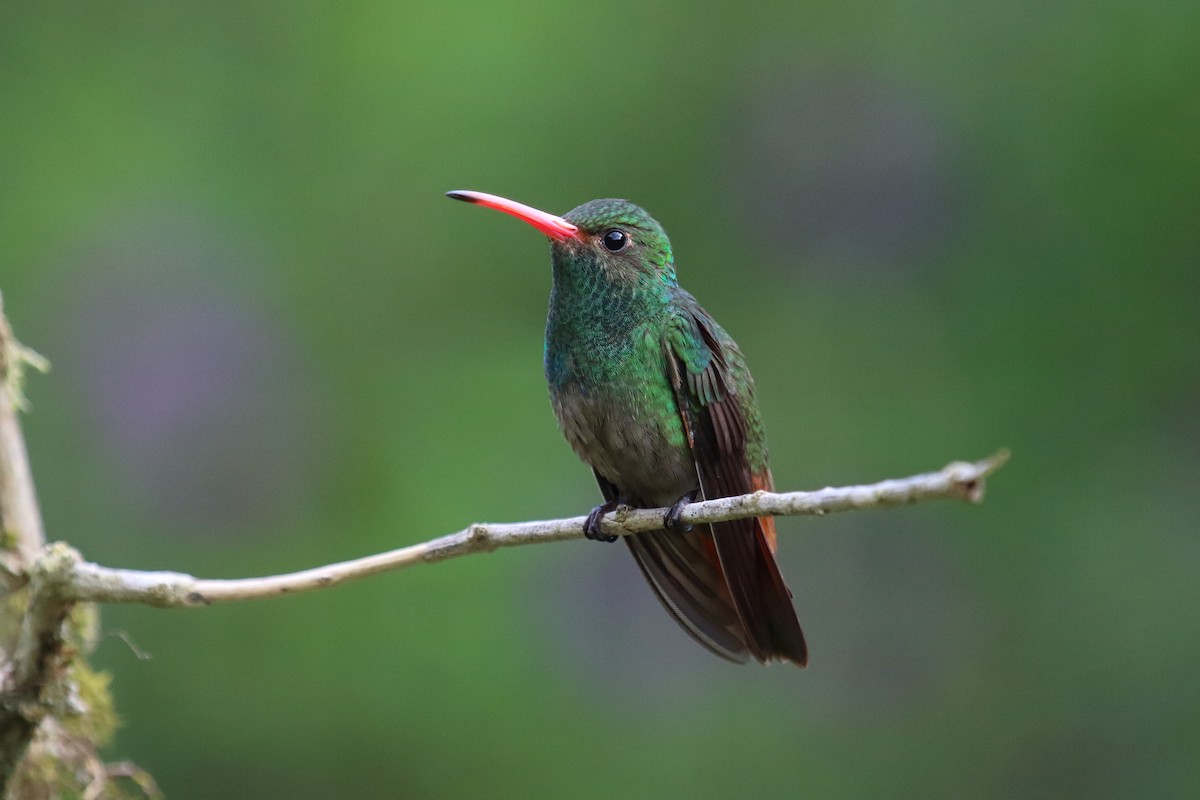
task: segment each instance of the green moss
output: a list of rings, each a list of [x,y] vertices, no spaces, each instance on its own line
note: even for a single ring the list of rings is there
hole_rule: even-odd
[[[107,672],[95,671],[82,658],[73,663],[67,673],[66,683],[70,685],[73,693],[72,699],[79,711],[63,718],[64,728],[72,734],[87,738],[98,748],[110,742],[119,724],[110,689],[111,677]]]
[[[161,797],[151,777],[133,764],[105,765],[98,751],[111,741],[119,724],[110,688],[111,676],[107,673],[93,670],[86,659],[98,638],[99,614],[94,604],[79,604],[70,609],[65,625],[63,652],[65,663],[42,697],[47,712],[10,783],[8,796],[25,800],[64,800],[87,797],[103,800],[129,800]],[[3,632],[6,642],[14,642],[28,601],[28,589],[23,589],[5,598],[2,617],[7,627]]]
[[[11,551],[16,549],[18,540],[15,532],[7,528],[2,529],[4,530],[0,530],[0,549]]]
[[[0,640],[6,652],[11,652],[15,646],[21,625],[28,603],[28,588],[22,588],[4,597],[0,604]]]

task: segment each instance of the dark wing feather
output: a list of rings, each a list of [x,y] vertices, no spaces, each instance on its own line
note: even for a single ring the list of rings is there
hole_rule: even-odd
[[[758,475],[752,474],[747,455],[748,419],[732,380],[742,379],[742,389],[748,391],[749,374],[734,376],[732,369],[745,370],[734,344],[691,296],[681,292],[681,303],[692,337],[698,336],[710,355],[703,369],[695,372],[687,370],[688,355],[669,345],[668,356],[677,362],[671,373],[676,376],[686,374],[686,380],[675,381],[676,398],[692,443],[701,493],[707,499],[747,493],[771,481],[764,464]],[[803,665],[807,662],[807,649],[791,600],[791,594],[781,576],[773,554],[773,520],[752,518],[713,524],[711,528],[720,567],[734,607],[741,621],[747,647],[758,660],[784,659]]]
[[[741,624],[729,598],[721,592],[724,583],[711,541],[706,542],[703,537],[664,530],[647,532],[623,537],[648,582],[667,611],[692,638],[718,656],[737,663],[744,663],[748,657],[748,650],[740,635]],[[640,504],[637,498],[620,498],[617,488],[601,474],[593,470],[598,484],[606,500],[621,500]]]

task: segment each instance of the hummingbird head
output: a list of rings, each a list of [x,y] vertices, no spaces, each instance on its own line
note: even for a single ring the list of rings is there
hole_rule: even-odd
[[[550,237],[552,258],[557,269],[594,271],[608,281],[637,288],[648,288],[677,285],[672,252],[669,240],[661,226],[643,209],[627,200],[615,199],[599,199],[584,203],[560,217],[498,196],[472,191],[454,191],[446,193],[449,197],[496,209],[521,219]]]

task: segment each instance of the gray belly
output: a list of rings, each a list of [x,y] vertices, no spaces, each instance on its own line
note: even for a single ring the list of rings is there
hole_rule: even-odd
[[[554,410],[564,436],[579,457],[636,502],[657,506],[669,506],[685,493],[699,487],[691,450],[682,436],[682,428],[676,412],[665,413],[661,407],[638,406],[624,398],[614,398],[582,393],[569,386],[551,394]]]

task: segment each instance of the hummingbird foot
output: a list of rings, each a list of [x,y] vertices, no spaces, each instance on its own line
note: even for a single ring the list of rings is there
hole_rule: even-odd
[[[590,540],[610,543],[615,541],[620,537],[603,533],[601,524],[601,520],[604,515],[618,508],[620,502],[616,500],[610,500],[593,508],[589,514],[584,525],[584,536]]]
[[[673,504],[668,509],[663,518],[664,525],[666,529],[682,533],[693,531],[693,526],[682,522],[681,515],[684,509],[697,498],[700,489],[694,489],[684,494]]]

